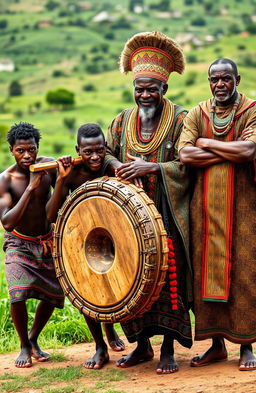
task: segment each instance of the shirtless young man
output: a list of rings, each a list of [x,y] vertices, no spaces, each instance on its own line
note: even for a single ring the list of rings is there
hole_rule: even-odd
[[[49,319],[55,307],[63,308],[64,296],[56,276],[51,253],[52,238],[51,225],[47,219],[45,209],[46,204],[50,196],[50,187],[55,183],[55,171],[34,173],[30,173],[29,166],[35,163],[48,161],[52,159],[45,157],[37,157],[40,135],[39,131],[31,124],[23,122],[13,126],[7,134],[7,140],[10,146],[10,151],[16,162],[0,174],[0,218],[3,226],[6,231],[4,237],[4,250],[6,254],[5,266],[11,305],[11,315],[21,343],[21,351],[15,363],[16,367],[32,367],[32,357],[40,361],[45,361],[49,359],[49,355],[41,350],[37,342],[38,336]],[[28,334],[28,315],[25,301],[29,298],[35,298],[40,300],[36,310],[34,322]]]
[[[103,133],[101,129],[97,124],[92,123],[88,123],[81,126],[78,130],[76,151],[82,158],[83,162],[75,166],[71,166],[72,160],[70,156],[63,157],[58,159],[59,171],[54,191],[47,205],[47,213],[48,219],[52,222],[56,221],[58,210],[66,199],[67,195],[85,182],[96,178],[102,176],[102,166],[106,152],[105,141]],[[96,344],[96,352],[91,359],[87,360],[84,364],[84,368],[95,369],[100,369],[109,359],[107,346],[104,340],[100,323],[99,323],[84,315],[86,321]],[[104,328],[108,342],[111,348],[116,351],[125,350],[124,342],[118,336],[112,324],[104,324]]]

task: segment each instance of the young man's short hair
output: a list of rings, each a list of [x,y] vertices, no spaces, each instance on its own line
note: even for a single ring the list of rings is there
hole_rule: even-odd
[[[82,136],[84,138],[88,138],[97,137],[101,135],[102,135],[104,142],[105,140],[105,138],[103,132],[101,128],[98,124],[94,123],[87,123],[82,125],[81,125],[77,133],[77,144],[79,144],[81,140]]]
[[[10,146],[13,146],[18,139],[21,140],[27,140],[33,138],[34,138],[37,146],[39,146],[39,140],[41,139],[41,135],[38,129],[35,128],[32,124],[25,122],[20,122],[20,123],[13,125],[9,131],[8,131],[6,139]]]

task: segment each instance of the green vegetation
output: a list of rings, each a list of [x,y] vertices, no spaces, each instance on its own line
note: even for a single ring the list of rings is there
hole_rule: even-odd
[[[42,393],[68,393],[73,392],[88,393],[92,393],[96,390],[102,393],[126,393],[123,391],[119,391],[111,389],[111,382],[122,381],[128,378],[123,371],[114,369],[98,370],[90,371],[92,370],[86,370],[81,366],[78,367],[70,366],[69,367],[49,368],[42,367],[35,372],[31,372],[28,376],[15,375],[8,373],[3,374],[0,378],[2,382],[0,388],[0,393],[8,393],[20,391],[20,390],[25,388],[30,389],[41,389]],[[90,388],[87,386],[94,383],[94,387]],[[95,382],[89,382],[92,378]]]
[[[133,92],[131,76],[122,75],[118,70],[118,58],[125,41],[135,33],[142,31],[151,31],[157,29],[175,38],[181,33],[187,35],[184,47],[187,60],[186,73],[182,76],[173,73],[170,78],[167,97],[188,109],[210,96],[207,78],[207,70],[210,63],[217,58],[224,56],[234,59],[238,64],[242,79],[239,89],[252,98],[256,98],[256,79],[255,68],[256,0],[218,0],[214,2],[207,0],[174,0],[168,1],[146,0],[110,0],[106,2],[95,0],[86,2],[63,0],[11,0],[0,3],[1,59],[10,59],[15,65],[13,72],[0,71],[0,172],[14,162],[5,139],[9,126],[20,121],[29,121],[42,131],[42,140],[40,144],[40,154],[56,157],[65,154],[75,154],[75,129],[85,122],[98,122],[105,131],[115,116],[124,108],[133,105]],[[56,310],[42,333],[40,344],[45,348],[57,348],[71,343],[87,341],[91,339],[83,317],[67,300],[64,310]],[[0,352],[9,351],[18,348],[19,344],[9,313],[9,303],[4,273],[4,255],[0,250]],[[51,91],[72,92],[68,96],[71,101],[59,101],[45,100]],[[31,323],[37,301],[30,300],[28,304],[30,323]],[[95,22],[95,18],[104,10],[109,14],[100,22]],[[2,244],[3,231],[0,231],[0,249]],[[16,85],[15,94],[10,88]],[[141,7],[138,13],[136,5]]]

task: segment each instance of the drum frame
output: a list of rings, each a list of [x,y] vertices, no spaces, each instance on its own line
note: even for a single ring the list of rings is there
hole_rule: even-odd
[[[157,210],[154,203],[146,194],[143,190],[138,188],[134,185],[126,182],[119,182],[114,178],[103,177],[85,183],[68,196],[65,202],[59,212],[54,231],[54,248],[53,257],[57,276],[65,294],[73,305],[82,313],[96,321],[107,322],[123,322],[141,315],[150,309],[152,305],[158,298],[165,281],[167,267],[168,249],[166,235],[161,216]],[[96,306],[80,296],[79,292],[71,283],[64,266],[62,251],[62,246],[63,232],[67,221],[75,206],[87,198],[98,196],[96,198],[107,197],[121,208],[129,219],[133,227],[139,247],[139,270],[135,281],[128,296],[124,299],[115,305],[102,307]]]

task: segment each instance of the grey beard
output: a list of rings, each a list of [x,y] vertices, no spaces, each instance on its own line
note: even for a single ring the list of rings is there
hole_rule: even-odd
[[[139,110],[139,114],[142,121],[145,121],[150,120],[154,117],[156,110],[156,108],[154,107],[140,107]]]

